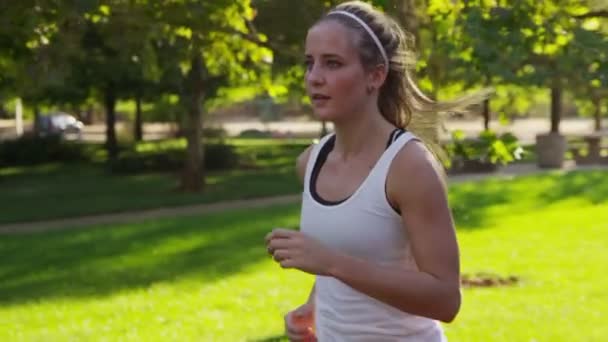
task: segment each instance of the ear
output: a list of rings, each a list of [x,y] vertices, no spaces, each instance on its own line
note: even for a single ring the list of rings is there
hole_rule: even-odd
[[[372,68],[368,71],[367,80],[367,89],[379,89],[383,84],[386,79],[387,75],[384,64],[379,64]]]

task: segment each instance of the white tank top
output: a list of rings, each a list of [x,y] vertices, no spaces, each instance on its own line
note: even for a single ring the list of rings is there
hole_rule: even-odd
[[[408,237],[400,216],[389,204],[385,190],[385,184],[391,162],[404,145],[416,137],[408,131],[401,135],[387,148],[358,189],[346,200],[331,204],[320,199],[312,187],[318,170],[313,171],[319,158],[325,160],[327,150],[333,145],[334,134],[327,135],[312,148],[305,175],[300,228],[302,232],[319,240],[329,247],[356,257],[380,264],[399,264],[409,269],[418,270],[411,252]],[[332,277],[316,276],[315,291],[315,330],[318,340],[322,342],[339,341],[372,341],[377,342],[400,341],[433,342],[446,341],[439,322],[431,319],[406,313],[362,293]]]

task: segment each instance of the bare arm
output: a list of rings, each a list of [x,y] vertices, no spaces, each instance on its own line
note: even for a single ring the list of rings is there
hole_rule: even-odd
[[[406,145],[393,162],[387,182],[387,193],[392,203],[397,206],[402,214],[402,220],[408,232],[413,254],[420,271],[408,271],[395,266],[380,266],[371,262],[342,254],[335,254],[330,263],[329,274],[356,289],[370,296],[406,312],[447,322],[451,322],[459,311],[461,299],[460,291],[459,254],[453,220],[448,206],[445,186],[441,179],[439,166],[425,147],[416,141]]]
[[[296,166],[296,171],[299,179],[302,185],[304,184],[304,179],[307,165],[313,145],[311,145],[307,148],[301,153],[297,159]],[[307,300],[307,304],[314,304],[315,290],[315,285],[313,284],[311,291]]]
[[[313,145],[311,145],[305,149],[298,157],[296,161],[296,172],[300,181],[303,186],[304,182],[304,179],[307,165]]]

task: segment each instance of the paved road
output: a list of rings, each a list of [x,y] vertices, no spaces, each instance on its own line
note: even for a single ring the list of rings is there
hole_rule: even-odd
[[[312,137],[318,136],[322,125],[318,122],[297,121],[264,123],[257,121],[243,121],[219,122],[209,122],[215,126],[222,125],[229,135],[234,136],[247,129],[270,130],[283,134],[291,133],[293,136]],[[491,128],[499,132],[513,132],[524,143],[533,143],[537,134],[548,132],[550,127],[549,120],[544,118],[516,120],[508,125],[502,125],[497,122],[491,122]],[[589,119],[564,119],[560,127],[562,132],[567,135],[583,135],[593,131],[593,122]],[[175,132],[175,127],[169,124],[146,124],[144,128],[144,136],[145,140],[159,139],[169,136]],[[476,136],[482,129],[481,120],[459,121],[451,120],[446,122],[446,128],[451,131],[458,129],[463,130],[468,136]],[[88,141],[103,142],[105,138],[105,126],[101,124],[87,125],[84,130],[84,140]],[[0,140],[15,136],[14,124],[13,120],[0,120]],[[124,124],[119,123],[116,130],[129,129]],[[604,127],[608,126],[606,121]],[[446,132],[444,138],[448,136]]]
[[[230,135],[235,135],[246,129],[267,129],[276,130],[282,132],[292,132],[296,134],[307,134],[311,136],[315,136],[320,132],[321,126],[319,122],[279,122],[264,124],[257,122],[229,122],[223,125]],[[500,132],[513,132],[524,143],[533,143],[537,134],[549,132],[550,128],[550,123],[548,119],[523,119],[514,121],[508,125],[502,125],[497,122],[491,122],[491,129]],[[563,134],[570,135],[583,135],[593,131],[593,121],[588,119],[564,119],[560,127]],[[445,125],[448,131],[459,130],[464,131],[467,136],[476,136],[482,131],[483,127],[481,120],[469,121],[458,121],[453,120],[447,121]],[[442,138],[448,138],[450,133],[444,133]]]

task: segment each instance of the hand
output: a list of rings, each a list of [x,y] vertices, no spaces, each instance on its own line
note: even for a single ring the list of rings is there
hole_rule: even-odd
[[[306,235],[306,234],[296,231],[284,229],[275,229],[266,236],[267,247],[268,251],[283,268],[294,268],[311,274],[324,275],[329,275],[330,266],[335,257],[335,253],[325,246],[319,241]]]
[[[310,303],[306,303],[285,315],[285,326],[286,334],[290,341],[295,342],[308,342],[317,341],[314,332],[314,306]]]

